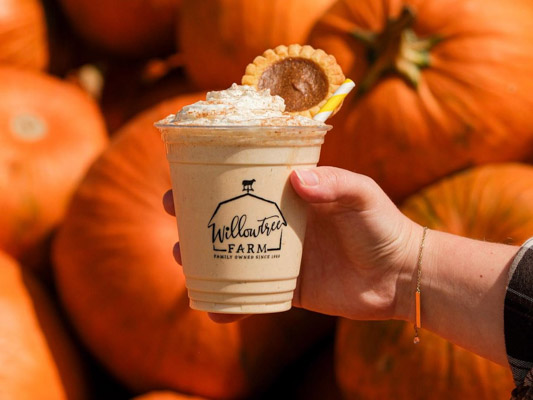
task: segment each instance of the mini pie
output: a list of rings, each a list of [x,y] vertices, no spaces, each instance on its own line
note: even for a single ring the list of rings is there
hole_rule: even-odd
[[[293,44],[288,46],[281,45],[273,49],[266,50],[262,55],[255,58],[253,62],[248,65],[242,80],[242,84],[254,86],[259,89],[265,89],[269,88],[272,95],[279,95],[285,100],[286,111],[309,117],[313,117],[346,79],[334,56],[326,54],[323,50],[315,49],[308,45]]]

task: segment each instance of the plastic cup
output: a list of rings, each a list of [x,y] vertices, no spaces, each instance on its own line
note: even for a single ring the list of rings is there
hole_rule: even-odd
[[[184,126],[156,124],[165,143],[170,170],[183,267],[191,308],[210,312],[233,313],[266,313],[286,311],[291,308],[293,295],[300,267],[307,216],[305,204],[294,191],[289,181],[290,172],[296,168],[311,168],[317,165],[325,135],[331,126],[266,127],[260,126]]]

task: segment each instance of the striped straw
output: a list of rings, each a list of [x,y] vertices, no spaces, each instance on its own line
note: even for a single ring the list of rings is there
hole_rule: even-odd
[[[328,100],[325,104],[320,110],[320,111],[312,118],[317,121],[324,122],[330,117],[334,110],[336,110],[350,91],[355,87],[355,83],[350,79],[346,79],[343,83]]]

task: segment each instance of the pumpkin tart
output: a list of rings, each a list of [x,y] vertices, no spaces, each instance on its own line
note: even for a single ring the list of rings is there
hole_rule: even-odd
[[[308,45],[293,44],[288,46],[281,45],[273,49],[268,49],[261,55],[256,57],[247,67],[241,84],[254,86],[260,89],[270,89],[271,95],[278,95],[285,100],[286,111],[309,117],[313,117],[333,94],[344,81],[345,77],[334,56],[329,55],[320,49],[315,49]]]

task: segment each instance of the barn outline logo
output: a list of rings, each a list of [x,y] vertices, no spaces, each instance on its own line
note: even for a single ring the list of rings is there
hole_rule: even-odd
[[[267,258],[274,252],[279,252],[282,247],[283,229],[287,223],[280,208],[276,202],[266,199],[255,194],[254,185],[255,179],[242,180],[242,194],[221,202],[217,206],[207,225],[210,232],[215,258]]]

